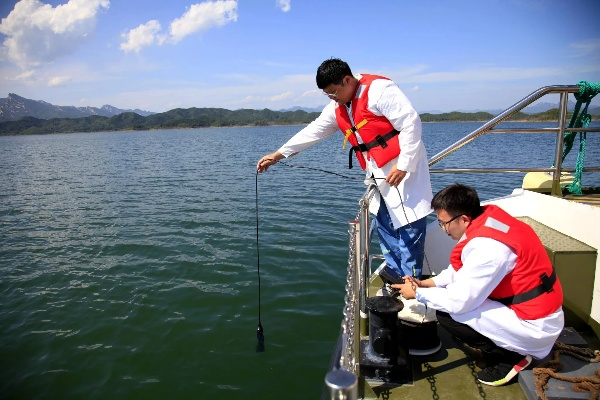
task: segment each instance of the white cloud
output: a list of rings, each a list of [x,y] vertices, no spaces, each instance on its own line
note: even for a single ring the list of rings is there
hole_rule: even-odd
[[[158,33],[161,29],[160,23],[156,20],[152,20],[139,26],[121,35],[126,41],[120,44],[120,49],[126,52],[134,51],[139,52],[144,47],[152,45],[155,41]]]
[[[14,80],[20,80],[25,81],[34,76],[35,74],[35,70],[27,70],[20,74],[15,77]]]
[[[577,56],[585,56],[597,54],[600,52],[600,38],[592,39],[576,43],[571,43],[571,47],[575,49]]]
[[[150,46],[156,43],[160,46],[166,42],[175,44],[187,36],[197,33],[202,32],[214,27],[222,26],[233,21],[237,21],[237,0],[218,0],[216,1],[208,1],[201,3],[191,5],[189,8],[181,17],[174,20],[170,23],[168,34],[161,34],[161,26],[158,20],[152,20],[126,32],[122,36],[125,41],[120,46],[121,50],[128,52],[132,51],[139,52],[142,48]]]
[[[294,96],[293,92],[288,91],[288,92],[283,93],[275,95],[268,97],[268,100],[274,102],[280,101],[292,98]]]
[[[208,82],[197,83],[180,80],[162,81],[160,85],[149,86],[141,90],[121,91],[115,95],[93,99],[94,104],[109,104],[122,108],[137,108],[159,112],[167,111],[176,108],[203,107],[220,107],[233,110],[243,108],[259,109],[266,108],[277,110],[294,106],[321,107],[328,103],[328,99],[317,88],[306,91],[306,87],[315,88],[314,73],[303,75],[272,76],[248,75],[228,75],[213,76],[212,83]],[[253,82],[252,86],[247,82]],[[285,87],[285,91],[280,90]]]
[[[71,78],[70,77],[60,76],[54,76],[56,77],[51,77],[48,82],[48,86],[52,87],[57,86],[59,86],[71,80]]]
[[[277,0],[276,3],[278,8],[279,8],[284,12],[289,12],[291,8],[291,0]]]
[[[310,98],[314,98],[316,94],[323,96],[323,99],[327,99],[326,97],[322,95],[322,90],[318,89],[312,89],[310,90],[304,91],[300,96],[300,98],[308,97]]]
[[[90,34],[94,32],[97,16],[102,8],[109,9],[110,0],[71,0],[65,4],[54,7],[48,4],[44,4],[37,0],[20,0],[9,15],[0,22],[0,32],[8,37],[2,43],[4,57],[23,68],[30,66],[36,66],[43,62],[53,61],[63,55],[71,53],[87,40]]]
[[[482,67],[468,68],[456,71],[426,72],[426,68],[421,66],[411,69],[408,73],[404,70],[387,74],[391,78],[400,83],[434,83],[467,82],[479,81],[490,82],[520,80],[532,79],[533,78],[558,76],[565,72],[563,68],[544,67],[538,68],[534,67],[528,68],[504,67]]]
[[[237,1],[233,0],[221,0],[212,2],[210,1],[192,5],[187,12],[170,23],[170,35],[173,42],[178,42],[188,35],[208,30],[213,27],[222,26],[232,21],[237,21]]]

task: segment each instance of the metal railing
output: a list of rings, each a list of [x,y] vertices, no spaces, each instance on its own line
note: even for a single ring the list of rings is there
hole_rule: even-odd
[[[349,222],[349,252],[347,273],[345,303],[341,328],[340,340],[337,345],[338,351],[333,357],[329,373],[325,376],[326,392],[324,398],[335,400],[354,400],[358,398],[358,386],[360,343],[360,335],[362,328],[368,323],[366,306],[367,290],[370,274],[370,255],[369,248],[370,236],[369,229],[370,225],[369,202],[377,189],[375,185],[371,183],[359,201],[359,212],[355,219]]]
[[[551,195],[562,196],[562,191],[560,185],[561,172],[573,172],[575,169],[562,168],[562,154],[564,143],[564,135],[566,131],[573,132],[600,132],[600,128],[567,128],[567,109],[569,93],[579,93],[580,89],[578,85],[555,85],[541,88],[531,94],[515,104],[474,131],[435,155],[429,161],[430,167],[467,144],[486,133],[557,133],[554,164],[552,168],[494,168],[434,169],[430,168],[430,173],[473,173],[518,172],[552,172],[552,184]],[[547,94],[560,94],[558,125],[556,128],[499,129],[493,128],[524,108]],[[584,168],[582,172],[600,172],[600,166]]]

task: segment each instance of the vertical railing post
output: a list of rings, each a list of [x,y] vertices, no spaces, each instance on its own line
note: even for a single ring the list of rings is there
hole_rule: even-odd
[[[359,283],[358,268],[360,256],[359,252],[360,248],[359,240],[360,234],[360,226],[359,215],[357,219],[349,222],[349,254],[348,273],[345,303],[345,324],[344,328],[346,336],[344,344],[343,355],[345,358],[345,363],[340,363],[340,367],[356,374],[358,370],[357,363],[359,346],[359,342],[357,325],[359,322]]]
[[[363,228],[362,219],[362,215],[359,217],[358,228],[355,233],[355,247],[356,255],[354,275],[355,278],[354,283],[355,302],[354,313],[354,324],[353,328],[354,338],[353,346],[354,364],[355,369],[352,372],[358,375],[360,368],[359,361],[360,363],[360,338],[361,310],[362,298],[363,294],[362,291],[361,272],[362,254],[361,233]]]
[[[326,391],[322,392],[327,399],[336,400],[354,400],[363,395],[362,381],[360,381],[360,346],[363,327],[365,331],[364,337],[368,335],[368,313],[366,307],[366,301],[370,275],[370,231],[369,201],[376,189],[375,185],[371,184],[359,202],[360,209],[356,219],[349,222],[349,252],[345,302],[339,355],[333,363],[333,368],[325,377]]]
[[[360,273],[360,285],[359,300],[360,322],[359,331],[361,335],[366,336],[368,335],[368,312],[366,306],[366,301],[368,294],[368,289],[370,273],[370,267],[369,263],[370,259],[369,241],[370,237],[369,233],[370,229],[369,198],[367,195],[365,200],[361,200],[360,205],[361,212],[360,213],[360,268],[356,271]]]
[[[357,400],[358,396],[358,379],[354,374],[346,370],[339,369],[331,371],[327,374],[325,379],[329,394],[328,398],[332,400]]]
[[[564,91],[560,95],[559,122],[559,129],[557,135],[554,166],[551,195],[555,196],[562,197],[562,191],[560,183],[562,167],[562,158],[564,143],[564,135],[566,128],[568,97],[568,92]]]

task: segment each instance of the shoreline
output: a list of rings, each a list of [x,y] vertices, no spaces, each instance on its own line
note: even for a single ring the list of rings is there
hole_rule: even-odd
[[[0,133],[0,137],[5,136],[26,136],[41,135],[64,134],[68,135],[73,134],[98,133],[127,132],[147,132],[163,130],[183,130],[206,129],[254,128],[269,127],[289,127],[294,126],[303,127],[309,124],[278,124],[250,125],[244,125],[218,126],[188,127],[167,127],[163,128],[159,127],[155,127],[146,129],[125,129],[105,130],[83,131],[54,132],[42,133]],[[459,123],[485,123],[489,120],[476,120],[456,121],[448,120],[446,121],[422,121],[422,124],[435,124],[448,123],[452,124]],[[514,123],[535,123],[554,122],[550,120],[507,120],[500,122],[503,123],[507,122]],[[592,118],[592,122],[596,122],[599,120]]]

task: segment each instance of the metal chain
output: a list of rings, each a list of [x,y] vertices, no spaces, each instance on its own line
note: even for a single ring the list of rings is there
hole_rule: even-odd
[[[429,376],[425,379],[429,382],[433,400],[438,400],[440,399],[439,395],[437,391],[436,378],[436,376],[433,372],[432,374],[433,368],[428,362],[424,362],[423,365],[424,369],[429,373]]]
[[[354,290],[356,257],[355,245],[356,243],[356,233],[349,231],[350,238],[346,285],[346,294],[344,298],[345,303],[343,313],[344,317],[341,325],[345,342],[345,350],[342,351],[340,362],[340,366],[351,372],[355,373],[356,363],[354,352],[355,330],[355,326],[356,294]]]
[[[346,293],[344,299],[343,319],[341,325],[344,340],[339,365],[352,373],[357,374],[356,367],[357,367],[356,358],[354,353],[355,348],[354,344],[357,339],[356,334],[357,322],[355,319],[357,304],[357,295],[354,289],[357,277],[356,274],[356,228],[351,231],[347,231],[350,237],[349,242],[349,253],[347,271],[346,288]],[[366,212],[361,206],[354,220],[360,221],[361,212]]]

